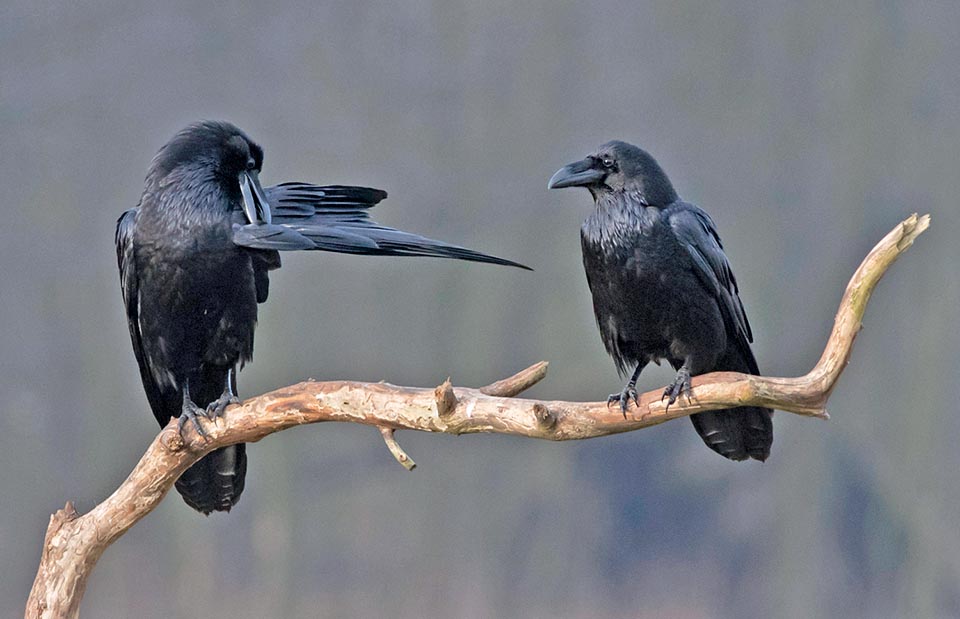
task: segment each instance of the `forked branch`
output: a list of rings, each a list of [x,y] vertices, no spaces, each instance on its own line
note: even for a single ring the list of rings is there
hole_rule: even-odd
[[[852,277],[841,302],[831,334],[819,362],[807,375],[796,378],[759,377],[733,373],[715,373],[693,378],[693,401],[682,399],[668,409],[661,401],[661,389],[643,394],[625,419],[617,407],[609,409],[605,402],[539,401],[513,397],[543,379],[548,365],[542,361],[513,376],[479,389],[454,388],[448,380],[436,388],[410,388],[381,383],[307,381],[252,398],[229,409],[222,418],[205,424],[207,441],[191,430],[185,441],[178,432],[175,420],[163,429],[123,484],[106,500],[81,517],[70,503],[52,516],[44,543],[40,567],[26,607],[26,617],[76,618],[88,577],[106,548],[157,506],[182,472],[208,452],[233,443],[258,441],[268,435],[298,425],[330,421],[352,422],[378,427],[392,454],[410,470],[415,465],[394,440],[394,430],[403,429],[456,434],[487,432],[554,440],[582,439],[639,429],[698,412],[747,405],[757,405],[826,419],[825,404],[847,362],[870,295],[884,272],[929,225],[929,216],[913,215],[899,224],[874,247]]]

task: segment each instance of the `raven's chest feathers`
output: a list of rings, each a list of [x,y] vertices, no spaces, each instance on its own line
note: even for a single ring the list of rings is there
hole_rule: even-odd
[[[233,244],[230,214],[231,197],[215,191],[190,192],[174,191],[161,193],[156,199],[156,203],[143,203],[134,240],[138,272],[141,279],[141,288],[149,295],[165,300],[167,312],[194,312],[200,317],[223,311],[233,305],[246,303],[248,296],[255,306],[252,263],[249,252]]]
[[[613,280],[627,275],[632,283],[641,280],[654,284],[661,270],[660,257],[671,254],[677,244],[669,225],[662,216],[662,210],[655,207],[646,207],[618,195],[610,198],[602,199],[593,213],[584,221],[581,231],[581,237],[584,260]]]
[[[248,359],[252,356],[253,334],[257,316],[254,272],[250,253],[233,244],[229,198],[217,192],[205,192],[195,196],[181,191],[176,200],[166,200],[162,193],[152,204],[144,200],[134,241],[138,276],[140,280],[140,325],[145,346],[151,354],[164,364],[190,371],[206,364],[229,366]]]
[[[661,209],[642,205],[621,195],[601,198],[595,210],[583,223],[581,233],[584,266],[592,295],[595,315],[605,347],[621,368],[647,357],[654,359],[668,356],[673,334],[675,300],[672,292],[678,272],[677,256],[681,254],[679,245]]]

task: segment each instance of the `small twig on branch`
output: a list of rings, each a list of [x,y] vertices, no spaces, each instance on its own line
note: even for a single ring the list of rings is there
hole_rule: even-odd
[[[379,429],[386,444],[389,450],[396,460],[405,468],[410,471],[416,468],[416,464],[405,452],[398,444],[394,436],[394,429],[384,426],[380,426]]]
[[[546,376],[548,365],[547,361],[541,361],[525,369],[510,377],[495,382],[487,386],[479,388],[480,392],[485,395],[501,397],[513,397],[528,389],[540,381]]]
[[[157,506],[183,471],[213,449],[241,442],[255,442],[272,433],[303,424],[331,421],[351,422],[377,426],[395,458],[410,469],[414,464],[392,437],[396,428],[455,434],[490,432],[553,440],[583,439],[640,429],[699,412],[747,405],[767,407],[826,419],[825,404],[849,358],[870,295],[884,272],[929,224],[929,215],[913,215],[896,226],[866,257],[849,282],[822,357],[807,375],[796,378],[764,377],[725,372],[694,377],[692,402],[682,399],[666,410],[660,389],[643,394],[626,419],[604,402],[541,401],[512,398],[542,379],[548,366],[543,361],[513,376],[479,389],[454,388],[448,380],[434,390],[377,383],[307,381],[256,397],[228,409],[223,417],[204,424],[209,440],[202,439],[192,429],[181,439],[175,419],[162,430],[130,475],[112,495],[81,517],[70,504],[52,516],[44,542],[41,563],[26,606],[26,617],[76,617],[88,577],[105,549]]]
[[[436,401],[436,405],[438,416],[442,418],[447,417],[455,411],[458,401],[455,394],[449,376],[444,382],[435,389],[434,393]]]

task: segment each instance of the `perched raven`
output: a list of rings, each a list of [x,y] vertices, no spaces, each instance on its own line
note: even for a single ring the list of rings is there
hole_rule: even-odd
[[[198,416],[213,418],[222,414],[227,405],[237,401],[236,370],[252,357],[258,303],[267,300],[269,271],[280,267],[279,250],[315,250],[393,256],[433,256],[527,268],[517,263],[379,225],[369,218],[368,210],[387,196],[381,189],[287,183],[262,189],[258,178],[264,151],[235,126],[224,122],[201,122],[187,127],[161,148],[150,165],[139,206],[124,213],[117,223],[116,242],[123,297],[134,351],[149,404],[161,427],[176,415],[182,427],[189,419],[203,435]],[[187,503],[200,512],[229,511],[243,491],[246,466],[245,446],[241,444],[213,451],[185,472],[175,485]]]
[[[610,395],[608,402],[618,402],[625,416],[631,398],[638,403],[635,383],[646,364],[666,359],[679,373],[663,393],[671,405],[681,393],[690,398],[691,376],[716,371],[734,371],[757,375],[760,371],[750,348],[752,333],[738,294],[738,287],[712,219],[697,206],[680,200],[666,174],[652,156],[638,147],[619,141],[610,141],[589,157],[559,169],[548,182],[548,188],[587,187],[597,207],[581,226],[581,242],[584,266],[603,343],[623,376],[632,368],[632,375],[621,393]],[[771,409],[743,407],[695,414],[690,419],[707,446],[731,460],[767,459],[773,441]]]

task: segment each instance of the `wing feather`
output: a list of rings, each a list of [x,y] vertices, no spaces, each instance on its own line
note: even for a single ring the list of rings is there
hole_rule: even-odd
[[[140,322],[140,293],[133,238],[137,223],[138,207],[127,211],[118,219],[115,236],[115,240],[121,284],[121,288],[129,330],[135,356],[138,364],[143,385],[152,410],[156,412],[164,410],[164,402],[161,387],[156,382],[143,346]]]
[[[440,241],[380,225],[369,217],[369,209],[387,197],[386,192],[378,189],[337,185],[319,186],[302,183],[285,183],[264,189],[273,217],[272,226],[243,225],[242,213],[236,212],[234,241],[237,245],[259,249],[284,250],[311,249],[352,254],[406,256],[431,256],[497,264],[530,269],[518,263]]]
[[[692,260],[697,276],[706,289],[712,293],[720,308],[728,331],[735,334],[745,347],[753,340],[752,331],[739,295],[738,285],[722,246],[715,224],[706,212],[689,203],[679,202],[669,208],[668,220],[675,235]]]

